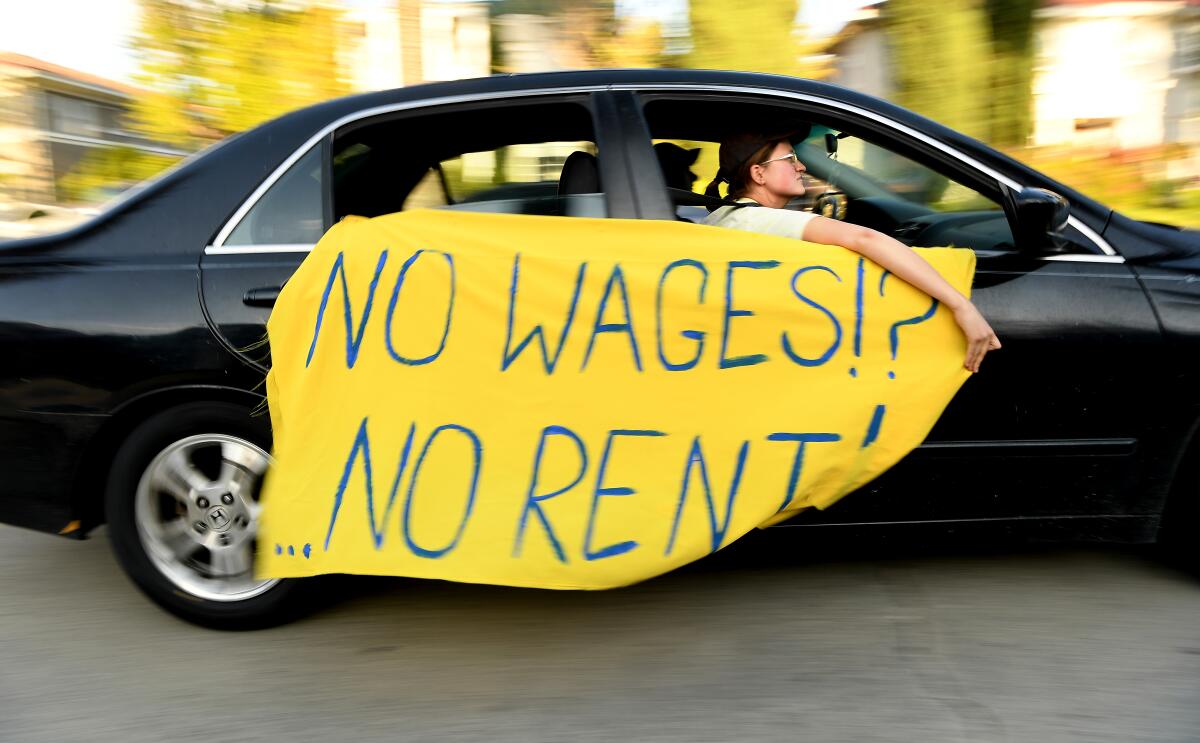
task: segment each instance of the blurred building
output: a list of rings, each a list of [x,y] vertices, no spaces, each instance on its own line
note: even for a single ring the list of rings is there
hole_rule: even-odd
[[[11,200],[40,204],[58,202],[57,182],[84,157],[97,149],[119,147],[168,154],[180,154],[137,136],[123,122],[137,90],[127,85],[18,54],[0,52],[0,192]]]
[[[584,19],[526,14],[503,14],[493,20],[500,71],[507,73],[526,73],[588,68],[592,63],[582,37],[571,28],[571,23],[584,23]],[[595,153],[594,147],[589,142],[544,142],[514,145],[507,148],[502,162],[497,162],[491,152],[469,153],[463,157],[464,169],[486,174],[507,182],[534,182],[558,179],[567,158],[574,152],[580,150]]]
[[[590,59],[578,36],[569,31],[569,17],[555,17],[525,14],[506,14],[497,17],[494,22],[502,72],[510,73],[524,73],[586,68],[592,66]]]
[[[482,2],[460,3],[425,3],[421,10],[421,58],[423,79],[427,81],[441,81],[489,76],[491,72],[491,28],[487,4]]]
[[[1049,0],[1037,12],[1035,43],[1037,51],[1033,84],[1033,112],[1031,145],[1091,146],[1130,149],[1176,143],[1200,145],[1200,0]],[[836,55],[835,71],[831,81],[876,96],[890,98],[894,90],[881,8],[885,3],[878,2],[861,9],[840,32],[830,50]]]
[[[353,89],[357,91],[381,90],[403,86],[406,69],[401,56],[402,42],[402,31],[399,9],[396,3],[364,3],[346,12],[346,27],[348,31],[341,53],[340,64],[346,72]]]
[[[362,91],[388,89],[424,82],[488,76],[491,72],[491,33],[487,2],[433,2],[418,0],[378,0],[373,3],[362,2],[347,10],[347,20],[353,30],[342,56],[355,90]]]
[[[881,3],[877,2],[863,7],[853,14],[827,49],[834,57],[833,72],[829,81],[872,96],[890,98],[893,88],[887,42],[879,9]]]
[[[531,72],[569,69],[591,66],[579,34],[572,33],[568,22],[562,18],[529,14],[506,14],[493,19],[487,2],[442,2],[414,0],[380,0],[359,3],[346,13],[352,31],[343,58],[356,90],[384,89],[425,82],[490,76],[497,61],[503,72]],[[495,182],[534,182],[557,179],[566,158],[574,151],[591,147],[587,142],[549,142],[507,146],[500,157],[493,151],[466,153],[452,166],[465,185],[474,187]],[[499,51],[499,60],[493,60],[493,48]]]
[[[1200,3],[1195,0],[1127,0],[1118,3],[1095,0],[1053,0],[1040,10],[1037,38],[1038,60],[1035,68],[1033,145],[1080,144],[1130,149],[1176,142],[1200,143]]]

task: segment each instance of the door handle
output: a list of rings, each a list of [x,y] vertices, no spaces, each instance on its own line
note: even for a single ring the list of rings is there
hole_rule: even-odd
[[[279,296],[282,287],[267,286],[247,290],[244,295],[243,302],[247,306],[268,308],[273,307]]]

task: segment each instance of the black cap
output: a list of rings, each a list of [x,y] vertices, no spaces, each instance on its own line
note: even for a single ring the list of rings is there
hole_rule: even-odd
[[[719,169],[716,180],[729,182],[755,153],[768,144],[783,140],[796,144],[807,138],[811,130],[811,125],[804,123],[799,123],[772,130],[767,128],[740,131],[725,138],[721,143],[719,153]]]

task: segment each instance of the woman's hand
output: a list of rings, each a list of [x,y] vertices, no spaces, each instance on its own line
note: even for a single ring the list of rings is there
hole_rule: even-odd
[[[964,363],[964,367],[973,373],[977,373],[984,357],[989,350],[1001,349],[1001,344],[993,330],[972,302],[966,301],[953,311],[955,320],[962,330],[967,341],[967,350]]]

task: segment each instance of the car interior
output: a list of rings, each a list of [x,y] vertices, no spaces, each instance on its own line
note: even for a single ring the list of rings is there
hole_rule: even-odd
[[[466,111],[452,105],[439,112],[408,115],[404,112],[353,124],[336,133],[332,144],[333,221],[352,215],[371,217],[416,208],[556,216],[606,217],[606,206],[591,113],[583,101],[506,102]],[[1014,237],[994,182],[971,182],[906,141],[855,121],[742,98],[707,97],[657,98],[648,100],[643,110],[665,183],[679,220],[702,223],[713,203],[701,193],[717,169],[719,142],[728,134],[750,126],[772,129],[802,123],[812,126],[808,137],[795,148],[809,175],[808,194],[788,206],[876,229],[912,246],[957,246],[998,253],[1013,252]]]
[[[808,193],[787,208],[810,209],[827,216],[881,231],[911,246],[961,246],[983,251],[1012,251],[1013,235],[1002,206],[994,197],[949,176],[929,160],[919,160],[899,142],[891,142],[850,122],[840,122],[787,108],[736,99],[696,98],[650,100],[643,110],[654,142],[672,142],[686,149],[700,151],[691,172],[697,177],[692,190],[667,187],[680,219],[702,222],[712,202],[700,195],[717,170],[719,142],[733,132],[753,127],[775,130],[801,124],[811,124],[811,132],[795,149],[809,176]],[[679,175],[663,167],[665,183],[678,182]]]
[[[414,208],[437,208],[453,210],[561,216],[605,216],[605,205],[589,110],[578,102],[508,104],[473,110],[471,116],[452,108],[440,113],[378,119],[338,132],[334,139],[332,165],[334,222],[350,214],[371,217]]]

